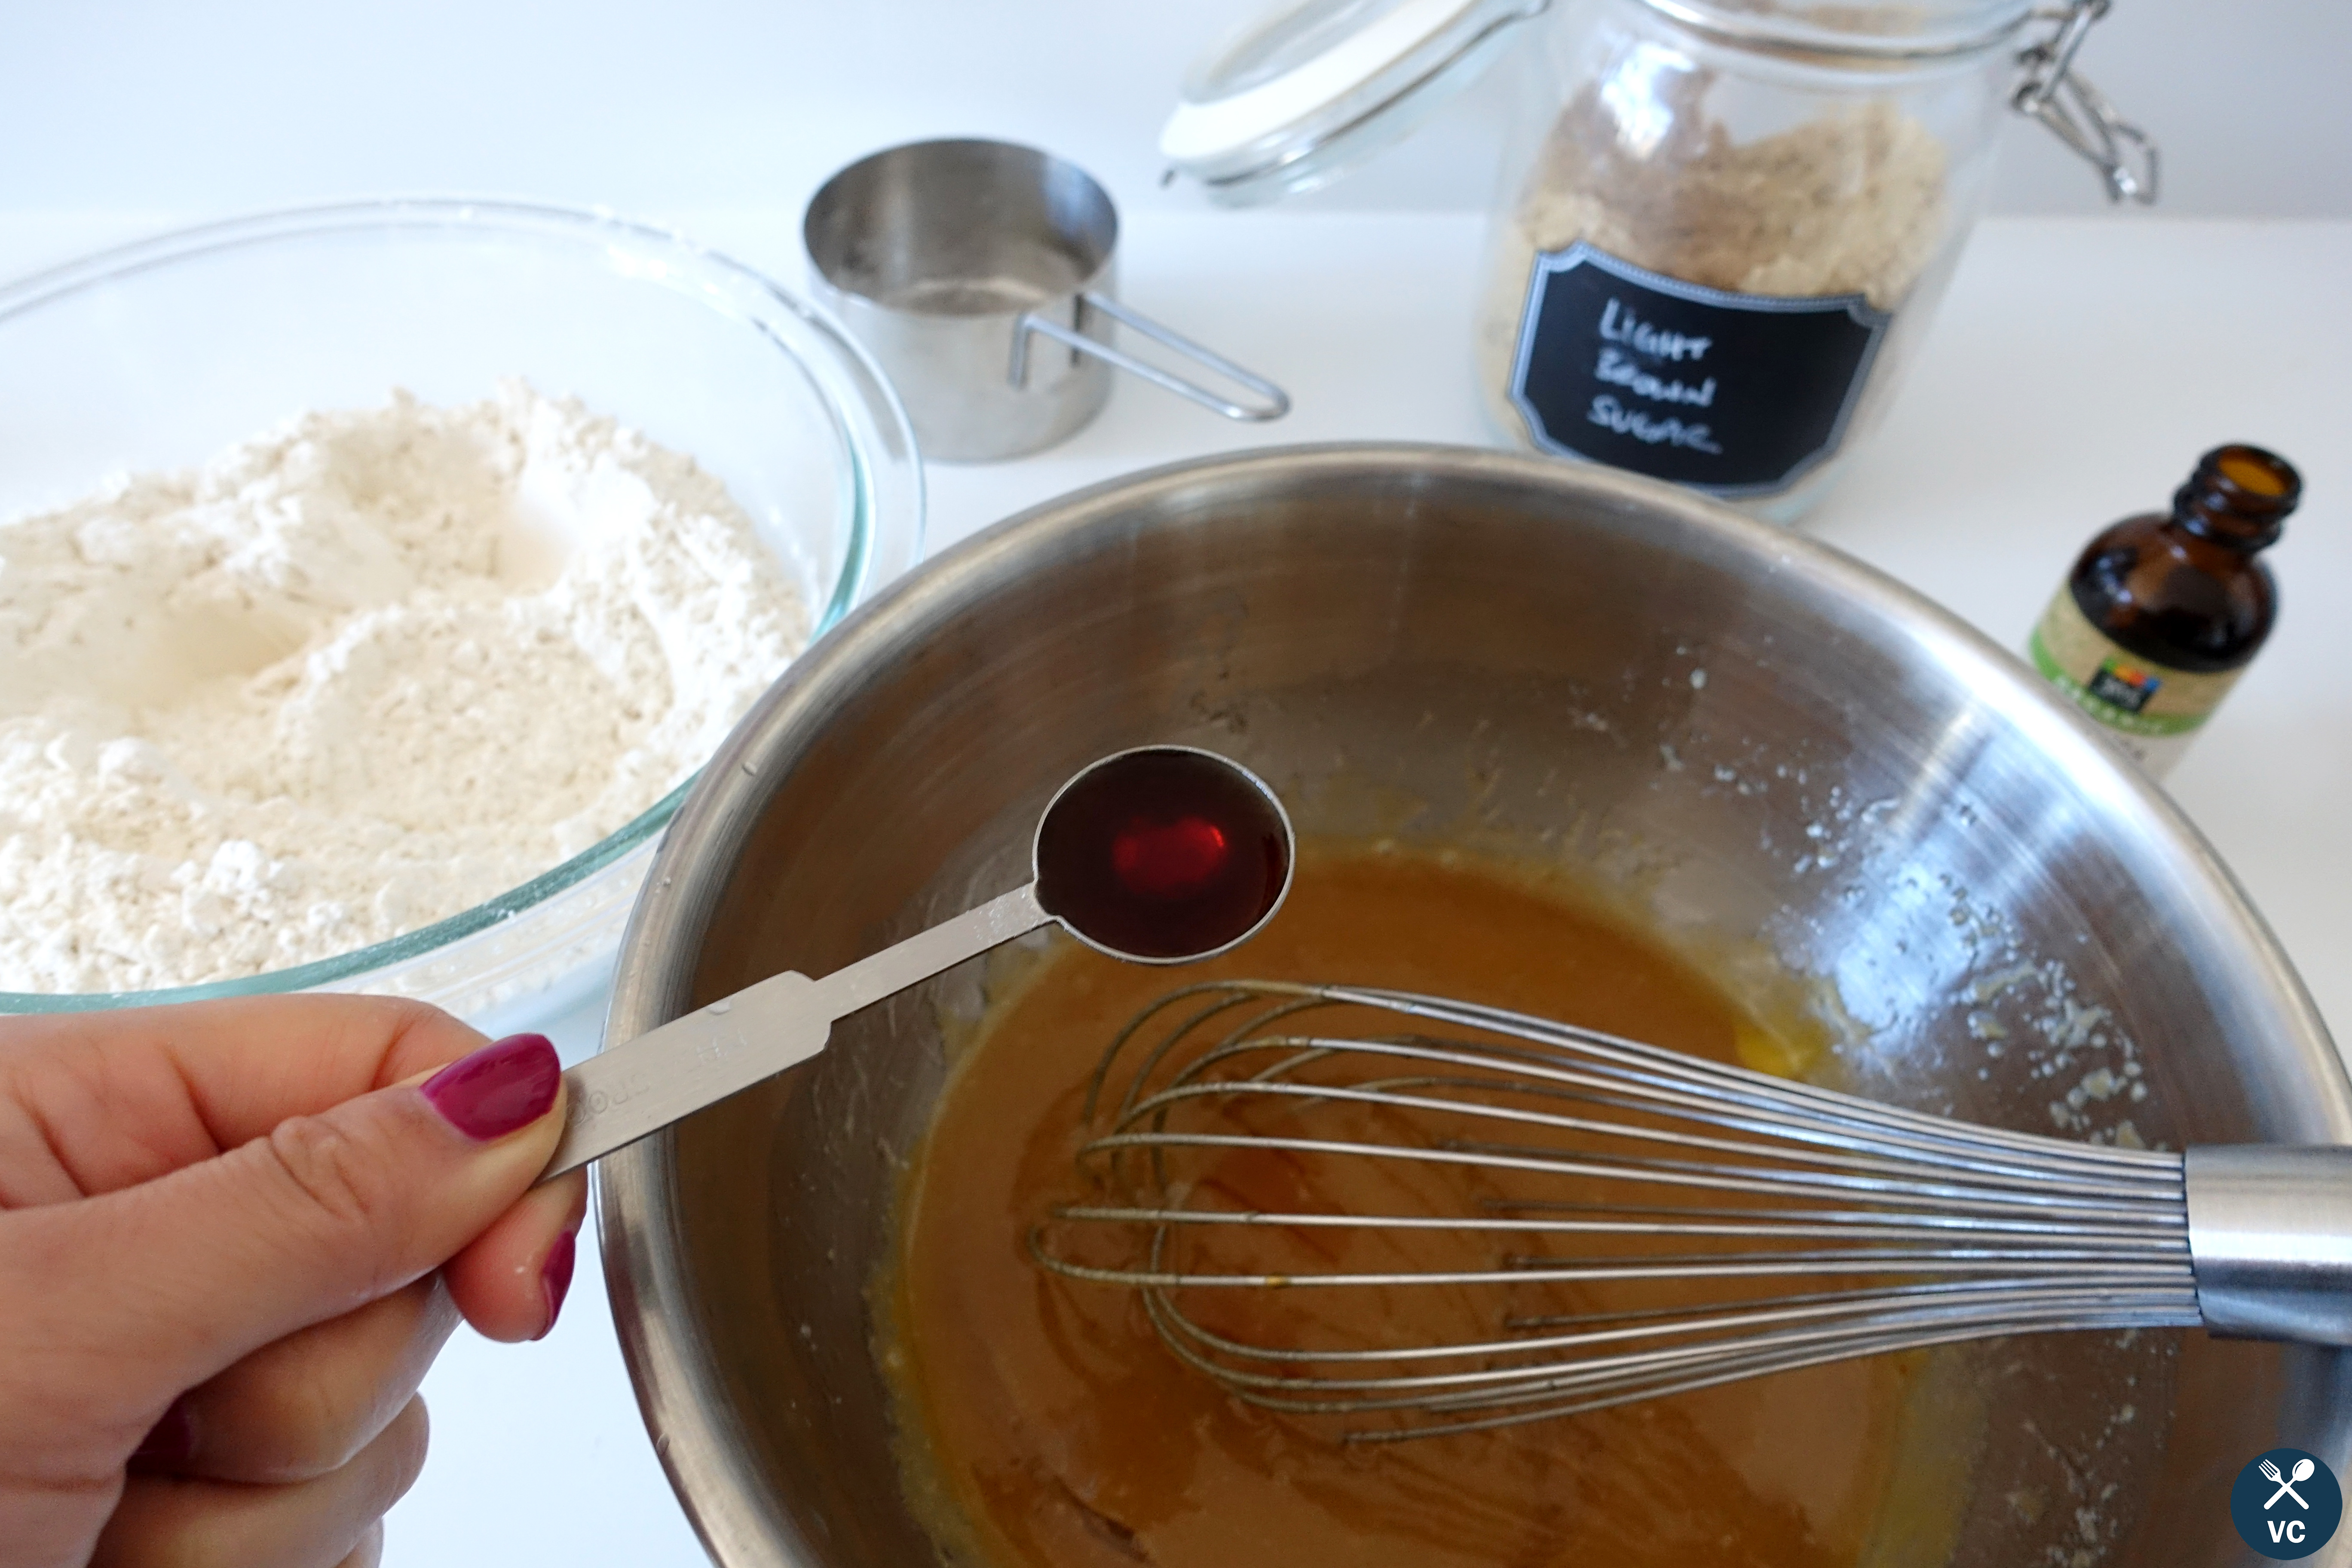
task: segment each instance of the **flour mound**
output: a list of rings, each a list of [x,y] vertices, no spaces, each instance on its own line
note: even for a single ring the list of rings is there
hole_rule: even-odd
[[[646,809],[690,773],[808,639],[808,607],[724,487],[688,459],[581,407],[510,382],[485,402],[441,409],[396,392],[382,409],[306,414],[193,471],[121,478],[79,503],[0,526],[0,989],[55,993],[177,986],[256,974],[392,938],[495,897],[584,850]]]

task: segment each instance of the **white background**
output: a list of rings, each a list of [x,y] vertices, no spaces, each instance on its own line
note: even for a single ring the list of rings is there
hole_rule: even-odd
[[[827,172],[868,150],[929,134],[978,133],[1029,140],[1087,165],[1129,209],[1197,200],[1157,186],[1156,137],[1186,62],[1267,0],[417,0],[362,5],[334,0],[0,0],[0,208],[213,213],[365,192],[426,190],[536,195],[661,216],[715,207],[798,207]],[[2084,72],[2164,146],[2168,211],[2180,216],[2352,216],[2351,7],[2332,0],[2118,0],[2080,57]],[[1318,204],[1375,208],[1484,205],[1495,119],[1489,105],[1467,100]],[[2051,213],[2099,211],[2097,182],[2046,132],[2021,121],[2009,128],[1996,209]]]

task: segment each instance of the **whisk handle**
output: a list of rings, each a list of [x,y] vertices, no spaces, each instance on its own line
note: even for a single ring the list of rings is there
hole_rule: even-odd
[[[2193,1147],[2184,1155],[2184,1179],[2189,1247],[2200,1311],[2208,1330],[2218,1335],[2352,1346],[2352,1146],[2249,1145]]]

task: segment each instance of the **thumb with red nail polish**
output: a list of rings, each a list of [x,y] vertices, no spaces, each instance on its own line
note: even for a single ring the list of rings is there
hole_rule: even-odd
[[[373,1300],[440,1266],[516,1203],[546,1163],[559,1135],[560,1062],[545,1037],[523,1034],[493,1043],[411,1083],[386,1087],[309,1114],[291,1115],[235,1151],[94,1202],[105,1207],[113,1268],[81,1270],[85,1311],[106,1317],[140,1310],[142,1295],[167,1287],[176,1306],[168,1321],[144,1324],[142,1352],[159,1369],[192,1386],[261,1344]]]
[[[414,1389],[460,1314],[498,1340],[535,1339],[553,1325],[585,1200],[579,1179],[534,1185],[560,1135],[563,1086],[554,1047],[541,1035],[488,1041],[430,1009],[361,998],[277,997],[46,1019],[0,1019],[0,1564],[214,1559],[214,1544],[246,1561],[335,1561],[361,1548],[422,1463],[425,1423]],[[7,1136],[21,1122],[50,1130],[51,1151]]]

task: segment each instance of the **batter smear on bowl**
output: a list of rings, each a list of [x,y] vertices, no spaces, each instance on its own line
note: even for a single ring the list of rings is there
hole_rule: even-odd
[[[1003,1568],[1188,1568],[1538,1564],[1854,1564],[1879,1536],[1916,1361],[1862,1360],[1528,1426],[1344,1447],[1329,1420],[1244,1406],[1167,1352],[1130,1293],[1045,1275],[1026,1252],[1027,1231],[1055,1202],[1081,1195],[1074,1163],[1087,1085],[1107,1043],[1133,1015],[1175,984],[1228,975],[1372,984],[1458,995],[1753,1066],[1801,1061],[1822,1042],[1766,1026],[1664,946],[1549,887],[1465,861],[1325,847],[1303,858],[1289,900],[1266,929],[1238,951],[1177,973],[1130,967],[1067,943],[1008,990],[960,1059],[907,1191],[883,1355],[896,1391],[909,1494],[951,1555]],[[1421,1289],[1409,1304],[1379,1291],[1231,1292],[1218,1312],[1314,1311],[1345,1333],[1348,1314],[1410,1310],[1489,1331],[1488,1303]],[[1391,1212],[1413,1196],[1387,1183],[1380,1194],[1316,1194],[1333,1206]],[[1280,1170],[1235,1168],[1220,1175],[1242,1193],[1282,1181]],[[1401,1181],[1459,1181],[1450,1166]],[[1423,1193],[1433,1213],[1462,1206]]]

